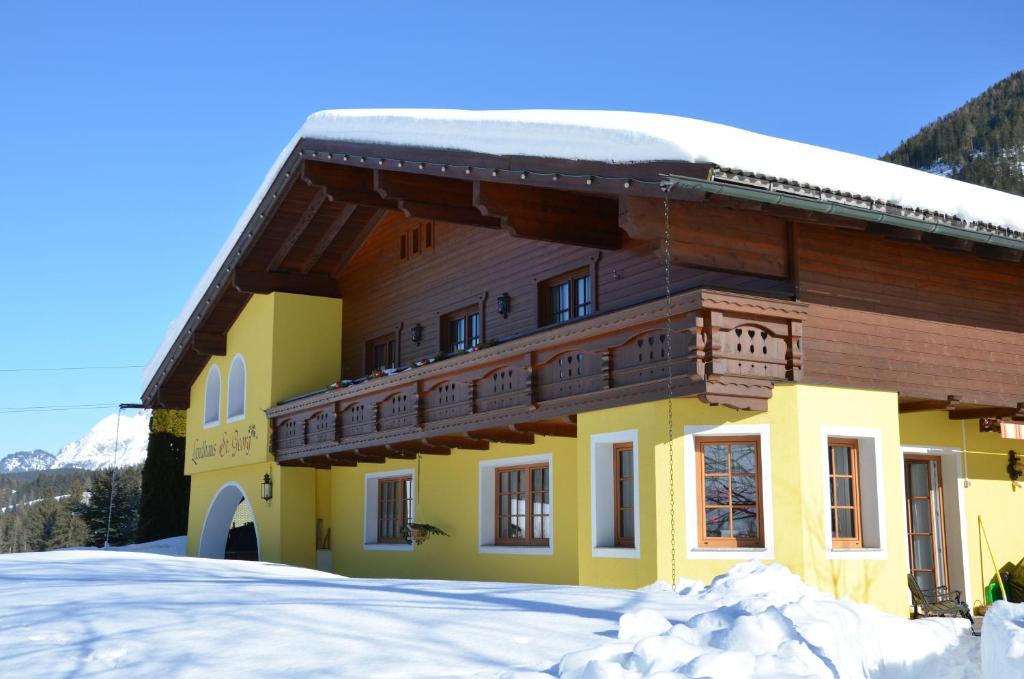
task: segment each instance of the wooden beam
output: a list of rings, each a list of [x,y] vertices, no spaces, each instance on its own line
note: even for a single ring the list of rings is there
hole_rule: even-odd
[[[534,434],[546,436],[569,437],[575,438],[577,435],[577,425],[573,422],[569,422],[553,420],[545,421],[531,422],[514,425],[517,430]]]
[[[197,332],[193,334],[191,346],[193,351],[202,356],[225,356],[227,352],[226,343],[226,334],[220,333]]]
[[[1024,419],[1024,402],[1019,402],[1015,408],[1011,407],[991,407],[958,409],[949,413],[949,418],[955,420],[982,418],[1003,418]]]
[[[558,190],[489,182],[474,182],[474,204],[483,214],[501,219],[504,226],[520,237],[606,249],[622,248],[623,234],[619,226],[619,204],[617,199]]]
[[[386,210],[382,209],[377,209],[358,229],[353,231],[346,236],[346,243],[343,250],[336,260],[330,275],[333,278],[338,278],[341,274],[345,267],[369,236],[372,231],[386,214]]]
[[[266,268],[272,271],[278,269],[282,263],[316,216],[327,198],[326,188],[321,187],[310,202],[268,264]]]
[[[944,410],[952,412],[960,405],[961,399],[958,395],[949,395],[945,401],[939,400],[928,400],[900,403],[897,410],[901,414],[930,411]]]
[[[393,209],[398,209],[397,201],[382,197],[374,188],[374,170],[310,161],[304,161],[302,171],[302,181],[310,186],[324,187],[330,200],[338,202],[351,203]]]
[[[342,228],[346,225],[358,206],[355,204],[350,203],[345,205],[340,212],[331,223],[300,268],[300,273],[307,274],[320,259],[326,250],[338,235]]]
[[[387,445],[391,450],[404,453],[435,455],[448,455],[452,452],[450,447],[439,446],[426,443],[424,438],[419,440],[393,443]]]
[[[336,453],[332,453],[324,456],[329,462],[331,466],[356,467],[358,463],[350,457],[346,457]]]
[[[242,292],[257,294],[268,294],[274,292],[284,292],[323,297],[341,298],[337,282],[331,277],[320,274],[306,274],[270,272],[260,272],[236,270],[233,275],[233,287]]]
[[[534,443],[536,437],[531,433],[517,430],[511,427],[497,427],[495,428],[482,429],[468,432],[468,436],[472,438],[497,443],[518,444],[529,445]]]
[[[462,449],[475,450],[488,450],[491,444],[487,441],[465,436],[449,435],[443,436],[434,436],[424,439],[425,442],[431,445]]]
[[[938,249],[955,251],[960,252],[970,252],[974,250],[975,242],[958,238],[937,234],[923,234],[924,241]]]
[[[382,197],[396,200],[400,211],[410,217],[429,219],[499,229],[503,223],[497,218],[484,216],[473,204],[474,189],[472,181],[391,171],[375,170],[374,175],[374,188]]]

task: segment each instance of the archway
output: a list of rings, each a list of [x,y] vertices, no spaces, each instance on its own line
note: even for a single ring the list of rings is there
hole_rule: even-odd
[[[206,558],[252,560],[259,560],[259,539],[252,507],[238,483],[230,482],[220,488],[211,503],[205,519],[199,547],[198,556]]]

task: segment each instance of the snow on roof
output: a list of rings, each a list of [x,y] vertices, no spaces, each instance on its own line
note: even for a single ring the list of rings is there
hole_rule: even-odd
[[[199,282],[179,316],[170,324],[165,338],[142,374],[144,385],[148,385],[239,238],[271,184],[301,139],[410,146],[491,154],[558,158],[626,164],[653,161],[706,162],[724,168],[845,192],[899,205],[1007,228],[1024,233],[1024,198],[862,156],[751,132],[720,124],[670,115],[630,112],[553,110],[483,111],[431,109],[355,109],[322,111],[311,115],[278,157],[213,262]]]

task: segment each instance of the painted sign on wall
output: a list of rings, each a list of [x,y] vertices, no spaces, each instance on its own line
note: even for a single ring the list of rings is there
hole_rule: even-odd
[[[194,438],[189,455],[193,464],[198,465],[200,461],[212,458],[220,460],[235,458],[248,458],[253,450],[257,447],[258,438],[258,429],[256,425],[249,425],[241,429],[223,430],[217,439]]]

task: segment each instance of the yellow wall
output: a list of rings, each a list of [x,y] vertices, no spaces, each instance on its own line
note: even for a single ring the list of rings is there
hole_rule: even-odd
[[[1000,568],[1007,562],[1017,563],[1024,555],[1024,532],[1020,527],[1020,517],[1024,516],[1024,486],[1014,489],[1007,474],[1008,453],[1011,449],[1020,453],[1024,448],[1024,442],[1002,439],[998,433],[980,433],[978,420],[955,421],[949,419],[945,412],[926,412],[901,415],[901,436],[903,445],[963,450],[963,438],[966,433],[966,466],[961,455],[961,471],[969,481],[969,487],[963,487],[963,479],[943,479],[944,492],[959,492],[964,500],[964,527],[968,541],[967,549],[972,600],[981,600],[984,588],[995,576],[992,561],[980,534],[978,518],[982,519],[996,561]]]
[[[263,559],[313,566],[315,559],[315,517],[328,518],[326,506],[318,507],[314,470],[277,467],[269,450],[269,424],[264,411],[278,401],[323,387],[340,375],[341,300],[280,293],[253,296],[228,333],[226,356],[212,356],[192,386],[186,426],[186,452],[185,473],[192,476],[189,523],[189,554],[196,554],[204,519],[217,490],[232,479],[243,487],[257,517],[257,530]],[[231,361],[240,353],[246,365],[246,417],[236,422],[227,422],[227,393]],[[206,379],[214,364],[221,371],[220,425],[207,428],[203,423]],[[266,472],[271,472],[274,480],[274,498],[269,505],[260,499],[259,483]]]
[[[390,460],[384,464],[363,464],[355,468],[336,467],[331,470],[332,544],[335,572],[350,576],[401,577],[564,583],[577,583],[577,526],[576,443],[572,438],[538,437],[533,445],[492,445],[489,451],[453,450],[450,456],[421,455],[419,460]],[[481,554],[479,548],[479,487],[480,461],[535,455],[552,454],[551,472],[553,511],[553,553],[549,555]],[[417,482],[416,522],[434,524],[448,533],[450,537],[436,536],[411,551],[377,551],[363,549],[365,474],[398,469],[415,469]]]
[[[218,491],[229,482],[237,483],[241,487],[253,510],[259,542],[260,560],[282,562],[313,568],[315,564],[315,537],[314,470],[290,467],[281,467],[275,464],[264,463],[217,470],[193,475],[191,482],[188,534],[188,555],[197,555],[206,514]],[[266,473],[271,473],[273,485],[273,497],[269,503],[261,499],[260,485]]]
[[[777,385],[767,412],[755,413],[705,405],[693,397],[673,401],[673,428],[676,433],[672,445],[675,485],[676,577],[708,581],[741,561],[762,556],[755,552],[724,559],[688,559],[686,512],[688,491],[685,481],[683,427],[711,425],[769,425],[770,431],[774,517],[774,559],[800,575],[811,585],[834,594],[872,603],[893,612],[904,613],[906,556],[896,394],[800,385]],[[671,581],[671,527],[667,401],[579,415],[579,481],[580,583],[638,588],[656,579]],[[879,430],[882,438],[888,558],[884,560],[826,560],[826,540],[823,426]],[[641,496],[641,559],[595,558],[591,556],[590,477],[590,436],[597,433],[639,428]]]

